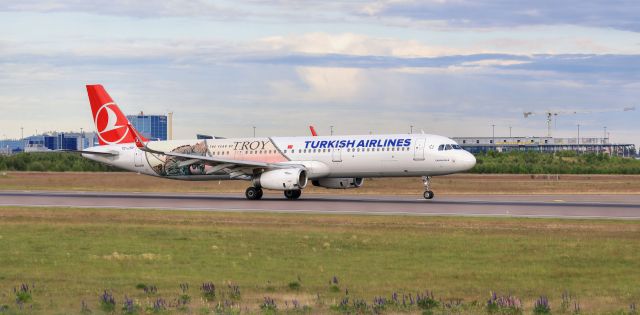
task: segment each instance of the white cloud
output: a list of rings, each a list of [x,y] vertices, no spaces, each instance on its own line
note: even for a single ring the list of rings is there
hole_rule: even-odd
[[[484,67],[497,66],[504,66],[517,65],[522,64],[531,63],[531,61],[518,60],[500,59],[487,59],[483,60],[467,62],[463,62],[459,65],[464,66],[480,66]]]
[[[376,38],[358,34],[351,33],[333,34],[317,32],[294,36],[276,36],[264,38],[260,41],[268,47],[274,50],[313,54],[336,54],[359,55],[389,56],[410,57],[423,57],[438,56],[457,53],[462,53],[454,49],[444,47],[428,46],[421,43],[415,40],[401,40],[389,38]]]

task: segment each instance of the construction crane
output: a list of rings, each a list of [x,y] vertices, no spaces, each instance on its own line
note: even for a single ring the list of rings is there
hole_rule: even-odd
[[[546,116],[546,120],[548,132],[547,133],[547,137],[551,137],[552,128],[552,124],[554,120],[554,118],[560,115],[586,114],[598,113],[615,112],[622,112],[633,111],[636,109],[634,105],[633,107],[625,107],[621,109],[596,110],[588,111],[554,111],[548,110],[544,112],[531,112],[531,111],[523,113],[525,119],[533,115],[542,115]]]

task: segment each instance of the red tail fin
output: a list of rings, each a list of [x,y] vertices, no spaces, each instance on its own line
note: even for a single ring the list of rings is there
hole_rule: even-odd
[[[121,143],[132,143],[136,141],[135,136],[131,134],[128,127],[129,123],[125,115],[120,110],[105,90],[102,85],[88,85],[86,86],[94,121],[100,145],[116,144]]]
[[[313,137],[317,136],[317,134],[315,130],[314,126],[310,125],[309,128],[312,135],[313,136],[315,136]]]
[[[139,135],[139,134],[131,124],[128,124],[127,128],[128,127],[131,133],[134,137],[134,139],[135,143],[138,148],[142,148],[145,147],[143,141],[146,142],[146,140],[143,140],[143,137]]]

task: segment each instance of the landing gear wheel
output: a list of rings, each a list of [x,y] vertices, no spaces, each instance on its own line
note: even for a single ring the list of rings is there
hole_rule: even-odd
[[[431,176],[423,176],[422,178],[425,191],[423,194],[423,197],[428,200],[433,198],[434,196],[433,190],[432,192],[431,189]]]
[[[301,195],[301,190],[286,190],[285,189],[284,194],[287,199],[293,200],[298,199]]]
[[[433,198],[434,197],[434,193],[431,191],[425,191],[423,195],[425,199],[429,199],[428,200]]]
[[[262,198],[263,193],[262,189],[254,187],[248,187],[245,192],[245,195],[248,200],[257,200]]]

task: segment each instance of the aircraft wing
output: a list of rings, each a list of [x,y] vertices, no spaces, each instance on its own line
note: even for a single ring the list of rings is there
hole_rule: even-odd
[[[214,157],[198,155],[178,153],[174,152],[168,152],[156,150],[149,148],[145,145],[137,147],[143,151],[155,154],[170,156],[191,160],[196,160],[205,162],[209,162],[217,164],[232,164],[236,165],[257,167],[264,168],[276,168],[277,164],[260,162],[240,160],[226,159]]]
[[[228,173],[233,177],[240,177],[243,175],[249,175],[244,170],[248,169],[251,170],[257,168],[267,169],[286,168],[305,168],[305,166],[300,164],[269,163],[254,161],[238,160],[207,156],[172,152],[168,152],[157,150],[150,148],[145,144],[131,125],[129,125],[130,130],[135,136],[135,142],[137,147],[141,150],[149,153],[174,157],[181,159],[184,165],[188,165],[203,162],[207,164],[216,166],[216,170],[226,171]]]

